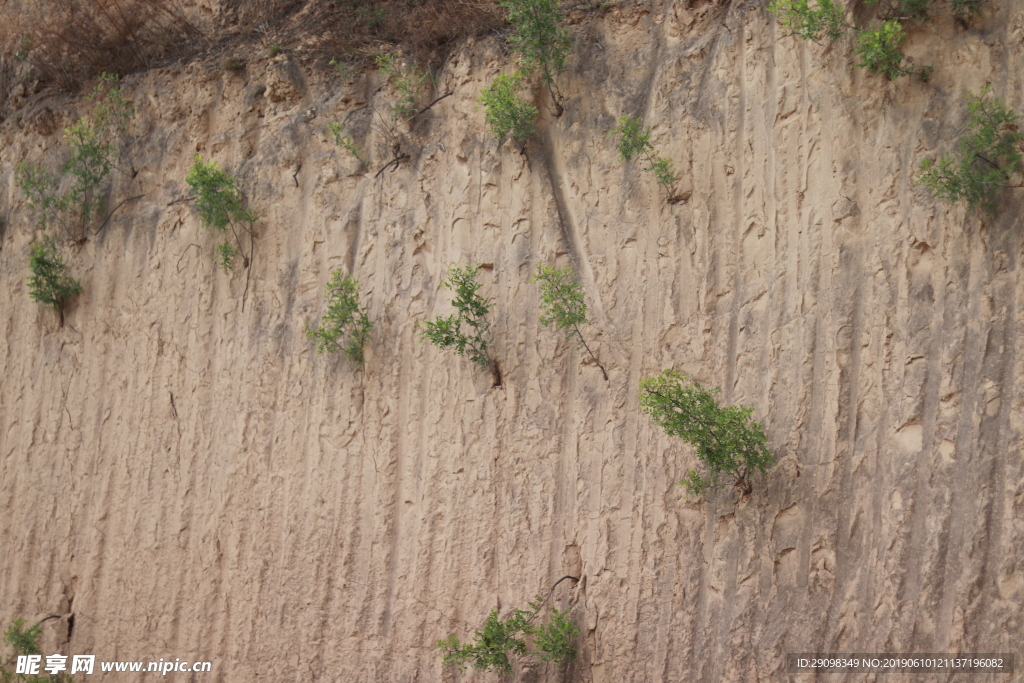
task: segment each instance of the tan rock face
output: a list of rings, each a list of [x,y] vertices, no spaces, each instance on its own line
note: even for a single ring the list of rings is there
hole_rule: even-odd
[[[69,308],[65,327],[29,299],[25,282],[33,222],[11,177],[17,161],[58,160],[59,134],[7,122],[2,129],[5,226],[0,233],[0,546],[0,622],[64,615],[46,626],[46,649],[115,659],[212,660],[215,680],[389,681],[498,680],[494,675],[442,673],[435,641],[453,632],[468,637],[493,608],[510,611],[569,573],[552,598],[582,627],[580,659],[567,668],[516,663],[521,681],[782,680],[786,652],[983,652],[1019,650],[1024,579],[1024,480],[1019,452],[1024,400],[1020,383],[1021,198],[1010,190],[997,217],[983,219],[934,201],[912,183],[919,159],[952,146],[964,116],[964,93],[987,82],[1019,112],[1024,5],[994,1],[967,31],[944,18],[912,34],[908,52],[936,69],[931,83],[885,81],[854,68],[848,42],[824,49],[783,36],[763,7],[658,2],[580,20],[561,119],[547,112],[526,155],[497,148],[474,101],[503,63],[492,41],[479,42],[449,60],[437,89],[456,93],[398,132],[407,161],[375,177],[394,152],[382,130],[394,93],[371,76],[321,84],[287,57],[249,63],[242,76],[199,64],[130,78],[125,90],[138,109],[132,153],[139,177],[119,179],[111,200],[145,193],[84,244],[64,252],[85,291]],[[747,497],[728,489],[705,501],[688,500],[677,482],[695,463],[688,449],[661,434],[638,409],[637,381],[671,366],[721,388],[723,401],[754,406],[780,463]],[[196,151],[232,172],[259,216],[252,272],[219,273],[211,260],[214,241],[185,202],[184,179]],[[484,294],[493,298],[493,346],[505,383],[417,340],[416,322],[451,310],[440,281],[449,264],[483,263]],[[334,268],[352,270],[376,325],[365,371],[313,353],[303,332],[323,312],[321,289]],[[589,340],[610,373],[609,381],[568,341],[538,323],[539,295],[528,279],[537,261],[577,267],[590,307]],[[650,175],[619,161],[607,132],[622,114],[643,116],[660,151],[674,160],[687,201],[668,205]],[[327,139],[327,121],[341,121],[373,158],[369,173]]]

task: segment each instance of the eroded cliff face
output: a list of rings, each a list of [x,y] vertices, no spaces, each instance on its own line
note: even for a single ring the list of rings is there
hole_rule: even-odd
[[[579,661],[567,667],[516,664],[521,681],[784,680],[785,652],[1015,652],[1022,636],[1024,493],[1019,441],[1024,415],[1018,298],[1022,293],[1020,195],[1007,191],[998,217],[983,219],[934,201],[912,183],[920,158],[951,146],[964,117],[964,94],[988,81],[1015,110],[1024,111],[1024,4],[993,0],[967,30],[945,17],[912,33],[908,52],[936,69],[931,83],[885,80],[855,69],[848,42],[825,49],[784,36],[761,3],[692,6],[666,0],[577,16],[564,116],[546,114],[525,156],[496,146],[475,103],[481,89],[507,62],[494,41],[466,45],[446,63],[437,92],[455,91],[401,133],[411,160],[375,177],[390,155],[368,103],[384,113],[393,94],[372,75],[320,82],[288,55],[252,61],[242,76],[204,62],[129,78],[136,180],[118,180],[113,199],[143,194],[67,258],[84,287],[62,327],[26,294],[27,254],[38,234],[12,176],[17,161],[58,159],[60,129],[85,110],[83,102],[39,102],[1,128],[6,226],[0,234],[0,546],[0,621],[63,614],[46,628],[46,652],[95,653],[101,659],[189,659],[214,661],[214,673],[186,680],[404,681],[497,680],[494,675],[442,672],[436,640],[449,634],[470,635],[491,610],[517,607],[567,573],[553,598],[582,627]],[[732,489],[695,502],[676,483],[694,463],[687,448],[660,433],[638,409],[637,381],[670,366],[721,388],[723,401],[754,406],[779,463],[748,497]],[[234,173],[260,219],[244,308],[245,270],[227,276],[212,263],[213,240],[186,202],[184,178],[197,151]],[[415,322],[450,311],[448,291],[438,287],[448,265],[483,262],[484,293],[494,300],[493,348],[505,378],[499,389],[472,364],[419,342]],[[312,351],[304,332],[322,313],[322,287],[335,267],[355,274],[376,325],[364,371]],[[539,321],[539,295],[529,276],[538,260],[578,269],[594,321],[587,331],[611,379]],[[618,160],[607,131],[623,113],[645,117],[660,151],[675,161],[685,201],[668,205],[649,175]],[[326,138],[326,122],[343,120],[375,157],[369,174]]]

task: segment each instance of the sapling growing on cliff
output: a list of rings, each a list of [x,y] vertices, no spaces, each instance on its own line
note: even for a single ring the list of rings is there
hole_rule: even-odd
[[[677,436],[694,447],[694,453],[707,470],[704,475],[692,469],[681,483],[694,495],[700,495],[710,488],[719,487],[723,476],[732,477],[738,486],[743,486],[749,491],[750,486],[748,478],[757,473],[765,473],[775,462],[767,448],[767,438],[760,423],[751,420],[752,408],[740,406],[720,407],[714,397],[717,389],[708,390],[684,374],[667,369],[659,375],[640,380],[640,406],[669,436]]]
[[[327,310],[318,326],[307,330],[307,337],[312,341],[318,353],[333,352],[342,352],[354,363],[361,366],[365,362],[363,350],[372,330],[373,324],[360,304],[358,289],[358,281],[339,270],[334,271],[325,288]]]
[[[659,155],[650,140],[652,134],[651,127],[644,127],[640,119],[624,116],[619,119],[618,124],[610,133],[618,136],[619,140],[617,147],[621,158],[628,163],[641,156],[648,164],[644,171],[653,172],[658,182],[666,190],[667,200],[671,203],[677,201],[674,190],[677,178],[671,160]]]
[[[564,25],[564,18],[559,0],[499,0],[499,4],[508,12],[507,19],[515,32],[508,38],[525,72],[540,70],[543,83],[548,87],[556,107],[555,115],[560,116],[563,110],[562,98],[555,81],[556,76],[564,71],[567,56],[573,45],[573,40]]]
[[[384,54],[377,57],[376,62],[380,75],[392,82],[394,88],[398,94],[398,101],[390,108],[394,117],[411,118],[417,113],[417,98],[428,78],[426,74],[417,66],[403,63],[398,56],[391,54]]]
[[[548,624],[536,625],[532,622],[540,613],[546,601],[539,594],[529,604],[530,610],[514,609],[505,620],[500,619],[498,610],[492,610],[482,629],[474,632],[474,641],[462,643],[456,634],[437,642],[442,651],[442,666],[462,668],[469,666],[481,670],[495,670],[506,674],[513,670],[511,657],[534,656],[545,662],[550,661],[560,663],[575,660],[577,652],[574,642],[580,631],[578,626],[569,619],[567,612],[552,608]]]
[[[924,81],[928,80],[932,70],[930,66],[914,70],[906,64],[902,48],[906,35],[900,21],[891,19],[872,29],[858,30],[853,48],[862,61],[857,65],[862,68],[867,68],[870,73],[883,74],[891,80],[907,75],[916,75]]]
[[[921,162],[917,183],[925,185],[935,197],[952,202],[965,201],[971,209],[981,208],[993,214],[998,208],[997,196],[1022,170],[1021,142],[1024,138],[1019,128],[1019,117],[999,99],[991,96],[991,86],[985,85],[977,96],[968,92],[968,111],[970,115],[966,133],[959,139],[957,155],[943,154],[938,160],[926,159]]]
[[[82,285],[68,273],[68,268],[60,255],[52,238],[47,235],[42,241],[33,246],[30,258],[30,270],[32,274],[28,279],[29,293],[32,299],[55,310],[58,313],[61,327],[64,322],[64,306],[82,291]]]
[[[50,674],[46,672],[47,662],[42,656],[39,641],[42,636],[42,625],[46,620],[59,618],[55,616],[50,616],[27,628],[23,618],[15,619],[4,632],[3,643],[12,649],[11,656],[0,658],[0,682],[5,683],[69,683],[72,679],[65,672]],[[33,671],[19,670],[18,666],[12,671],[10,667],[18,661],[19,657],[35,657]]]
[[[817,0],[814,6],[810,5],[809,0],[774,0],[769,6],[769,10],[779,16],[780,24],[792,35],[816,42],[821,42],[824,37],[833,42],[842,37],[847,27],[841,6],[830,0]]]
[[[479,272],[479,266],[449,268],[446,280],[441,285],[456,292],[452,303],[457,312],[447,317],[439,316],[434,320],[422,323],[422,338],[439,348],[450,349],[457,355],[468,355],[473,363],[492,372],[495,387],[501,385],[501,377],[497,362],[489,356],[486,335],[491,323],[486,319],[491,307],[490,301],[481,296],[478,291],[482,285],[477,279]]]
[[[218,167],[215,161],[206,162],[197,154],[192,168],[186,180],[192,192],[202,223],[219,236],[226,236],[230,233],[234,240],[224,241],[216,247],[215,260],[225,270],[232,270],[237,256],[241,253],[244,267],[248,268],[254,250],[254,224],[259,219],[255,211],[243,207],[242,196],[236,185],[236,179]],[[247,257],[242,242],[241,233],[247,233],[250,238],[250,249]]]
[[[368,168],[370,163],[365,151],[361,147],[356,144],[351,136],[344,133],[342,124],[332,122],[327,125],[334,138],[336,144],[350,154],[359,164],[359,168],[357,172]]]
[[[578,345],[586,351],[601,370],[605,380],[608,380],[607,372],[585,340],[579,326],[587,324],[587,306],[582,288],[571,268],[548,268],[539,263],[537,272],[532,279],[539,284],[541,291],[542,313],[539,321],[544,325],[553,325],[558,330],[565,330],[570,336],[575,335],[578,340]]]
[[[485,120],[498,140],[499,147],[504,144],[506,139],[511,138],[519,145],[521,153],[525,148],[525,141],[535,133],[534,122],[538,114],[538,109],[517,93],[523,76],[518,72],[510,74],[499,74],[491,85],[482,91],[480,101],[486,108]]]
[[[80,118],[64,131],[63,139],[71,155],[59,173],[55,173],[42,166],[25,163],[19,164],[15,177],[15,183],[27,197],[31,208],[36,212],[38,225],[43,228],[57,227],[67,239],[79,242],[86,238],[90,225],[106,212],[104,185],[117,165],[119,153],[117,141],[134,115],[134,108],[124,100],[117,76],[104,73],[88,100],[96,103],[93,116]],[[120,170],[134,178],[134,168]]]

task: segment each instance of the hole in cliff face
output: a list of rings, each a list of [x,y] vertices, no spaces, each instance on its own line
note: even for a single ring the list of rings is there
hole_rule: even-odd
[[[491,371],[493,380],[492,388],[499,387],[503,387],[503,380],[501,371],[499,365],[497,361],[492,361],[491,367]]]
[[[75,615],[71,614],[67,619],[67,640],[70,641],[72,637],[73,633],[74,626],[75,620]]]

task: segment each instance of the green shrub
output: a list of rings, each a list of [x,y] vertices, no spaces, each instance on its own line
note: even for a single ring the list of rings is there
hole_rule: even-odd
[[[201,156],[197,154],[194,159],[194,164],[186,180],[191,189],[202,223],[219,235],[224,236],[231,232],[238,249],[229,241],[218,245],[216,261],[228,271],[232,268],[239,249],[243,252],[243,265],[248,268],[251,256],[254,238],[253,226],[259,217],[253,210],[243,208],[241,194],[237,188],[235,178],[218,168],[214,160],[204,164]],[[250,257],[245,257],[239,230],[247,232],[250,237]]]
[[[63,138],[71,155],[59,175],[42,166],[23,163],[19,165],[15,175],[15,183],[28,198],[30,207],[36,212],[38,225],[43,228],[58,227],[69,240],[83,241],[93,221],[105,213],[106,205],[103,188],[116,164],[118,148],[114,141],[118,133],[123,132],[134,115],[134,108],[124,100],[117,76],[104,73],[88,99],[96,103],[93,117],[82,117],[65,130]],[[68,175],[71,180],[68,189],[61,194],[60,189]]]
[[[575,273],[569,268],[558,269],[545,267],[538,262],[537,271],[532,278],[534,282],[538,282],[541,290],[542,313],[539,321],[544,325],[553,325],[558,330],[566,330],[570,336],[575,334],[580,347],[585,349],[601,370],[606,380],[608,379],[605,369],[584,339],[579,327],[588,323],[587,308],[582,287],[577,281]]]
[[[549,623],[536,629],[534,633],[534,645],[539,652],[540,658],[544,661],[562,662],[575,660],[577,653],[576,648],[573,643],[580,630],[578,626],[570,620],[566,611],[553,609]]]
[[[818,0],[814,8],[810,7],[809,0],[774,0],[769,6],[770,11],[778,15],[782,26],[792,35],[796,35],[804,39],[819,42],[825,37],[832,42],[842,37],[847,27],[841,7],[831,0]]]
[[[398,101],[390,108],[395,117],[412,118],[417,112],[417,98],[428,78],[417,66],[402,64],[395,55],[385,54],[376,58],[376,63],[382,76],[389,80],[393,80],[393,85],[399,96]]]
[[[42,655],[38,642],[42,635],[42,629],[41,622],[25,629],[25,619],[19,618],[9,625],[4,634],[3,640],[5,645],[12,647],[15,655]]]
[[[280,54],[282,50],[282,46],[278,43],[272,43],[268,48],[267,52],[268,58],[273,58]]]
[[[610,133],[618,136],[619,140],[617,147],[622,160],[628,163],[639,157],[644,158],[648,165],[643,170],[649,172],[653,171],[657,182],[665,189],[669,202],[673,201],[675,196],[674,189],[677,178],[671,160],[660,156],[650,141],[651,133],[651,128],[643,126],[640,119],[624,116],[619,119],[618,124]]]
[[[580,630],[568,617],[567,612],[552,609],[549,624],[536,627],[532,622],[540,612],[545,601],[536,595],[535,601],[529,603],[530,610],[514,609],[508,619],[500,620],[498,610],[491,611],[482,629],[475,632],[473,642],[462,643],[456,635],[438,641],[437,645],[442,651],[442,666],[464,668],[468,666],[481,670],[495,670],[506,673],[512,672],[512,664],[508,656],[524,656],[532,654],[544,661],[566,662],[575,659],[577,653],[573,643]],[[532,649],[526,639],[532,641]]]
[[[359,365],[364,364],[363,350],[374,325],[360,305],[357,280],[343,274],[340,269],[334,271],[325,289],[325,294],[327,310],[323,317],[319,326],[307,330],[307,337],[312,341],[318,353],[341,351],[353,362]]]
[[[360,163],[360,170],[369,167],[369,160],[366,156],[364,150],[356,144],[350,135],[343,133],[343,129],[342,124],[332,122],[327,125],[335,139],[335,143],[350,154]]]
[[[699,495],[709,488],[720,486],[719,480],[724,475],[732,476],[740,484],[747,484],[747,476],[757,472],[765,473],[775,462],[766,447],[767,441],[762,425],[749,419],[754,409],[740,406],[720,407],[713,396],[717,389],[707,390],[686,375],[667,369],[658,376],[645,378],[640,381],[640,406],[668,435],[679,437],[694,447],[694,453],[708,471],[704,476],[692,469],[682,483],[693,495]]]
[[[453,267],[448,271],[447,278],[442,284],[456,293],[452,303],[457,312],[447,317],[439,316],[433,321],[423,323],[422,338],[439,348],[450,349],[457,355],[469,355],[471,361],[483,369],[489,369],[495,376],[496,384],[501,383],[495,363],[489,356],[486,335],[491,323],[485,319],[491,308],[490,301],[479,295],[478,291],[482,285],[477,280],[479,266],[466,266],[465,268]]]
[[[862,59],[858,66],[867,69],[872,73],[886,75],[890,80],[915,73],[903,65],[904,58],[902,47],[906,36],[900,22],[896,20],[883,21],[877,28],[858,31],[855,41],[854,51]]]
[[[30,258],[30,268],[31,274],[28,280],[29,293],[32,299],[57,311],[63,326],[63,306],[82,291],[82,285],[68,274],[68,269],[51,237],[46,236],[42,241],[33,246]]]
[[[1024,138],[1019,129],[1019,117],[998,98],[990,97],[991,87],[986,85],[977,96],[968,92],[968,110],[970,117],[966,134],[959,139],[957,156],[943,154],[937,162],[928,158],[921,162],[917,183],[925,185],[935,197],[952,202],[965,201],[971,209],[981,208],[993,214],[998,208],[997,195],[1022,169],[1021,142]]]
[[[507,19],[514,31],[509,40],[523,67],[528,72],[540,68],[544,83],[550,87],[557,103],[561,98],[556,91],[554,77],[564,70],[567,56],[573,45],[572,39],[564,25],[564,19],[559,0],[500,0],[499,4],[508,12]]]
[[[509,74],[499,74],[490,86],[481,92],[480,103],[486,107],[485,121],[498,139],[499,147],[510,137],[522,147],[535,131],[534,122],[538,114],[538,109],[516,93],[523,78],[519,72]]]

